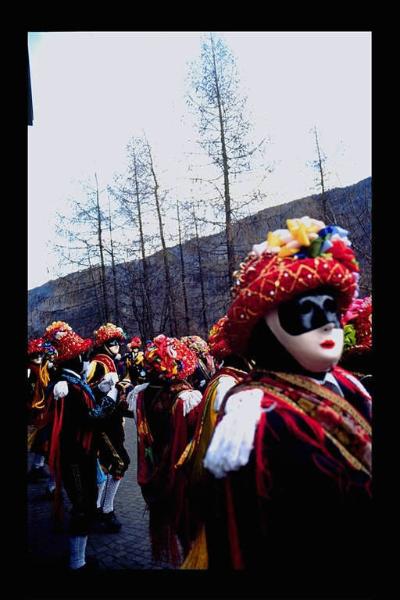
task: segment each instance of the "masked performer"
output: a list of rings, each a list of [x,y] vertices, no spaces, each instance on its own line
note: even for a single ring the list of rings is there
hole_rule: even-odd
[[[122,525],[115,514],[114,501],[120,484],[129,465],[130,460],[124,444],[125,438],[123,419],[126,406],[122,403],[118,403],[117,409],[112,413],[104,424],[103,430],[100,434],[99,447],[99,461],[103,470],[108,476],[99,485],[97,504],[98,509],[97,518],[103,528],[110,533],[119,531]],[[115,385],[119,380],[119,375],[117,371],[117,366],[121,358],[120,345],[125,340],[125,335],[122,329],[111,323],[107,323],[98,328],[94,333],[94,350],[91,360],[87,380],[91,387],[99,386],[107,394],[107,388]]]
[[[58,368],[57,381],[50,383],[50,402],[54,407],[54,413],[49,463],[56,480],[56,508],[60,509],[62,484],[72,505],[70,525],[70,570],[88,569],[86,558],[86,547],[88,536],[96,511],[97,487],[96,467],[97,461],[97,441],[96,428],[116,407],[117,391],[114,386],[104,395],[97,389],[97,399],[83,377],[85,371],[84,358],[92,343],[90,339],[83,339],[70,329],[55,332],[51,340],[57,351],[56,364]]]
[[[250,356],[255,363],[255,369],[225,395],[215,430],[203,463],[213,477],[214,491],[212,508],[207,515],[206,531],[209,568],[258,569],[271,579],[289,577],[299,582],[315,574],[332,575],[332,564],[340,557],[340,564],[360,567],[367,559],[368,550],[371,477],[371,397],[355,377],[337,365],[343,349],[343,332],[341,318],[356,295],[359,268],[345,230],[337,226],[326,226],[320,221],[306,217],[287,221],[287,227],[268,234],[267,241],[255,246],[237,272],[233,300],[227,312],[224,331],[232,351]]]
[[[198,410],[202,395],[199,391],[192,388],[187,379],[194,371],[197,365],[196,355],[184,344],[177,339],[159,335],[145,348],[145,367],[148,374],[148,384],[137,396],[135,409],[138,439],[138,481],[150,513],[150,532],[153,556],[157,560],[164,559],[177,566],[182,560],[178,540],[186,553],[188,541],[188,516],[185,490],[186,480],[175,467],[176,463],[194,432],[199,414]]]

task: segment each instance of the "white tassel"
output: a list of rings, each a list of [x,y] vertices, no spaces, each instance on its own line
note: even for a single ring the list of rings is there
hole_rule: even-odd
[[[55,400],[58,400],[68,395],[68,385],[66,381],[62,380],[55,384],[54,389],[53,387],[53,392]]]
[[[136,423],[136,407],[138,394],[149,386],[149,382],[143,384],[137,385],[129,392],[126,399],[128,404],[128,410],[133,411],[135,421]]]
[[[188,390],[181,392],[178,396],[183,402],[183,415],[185,416],[192,410],[201,402],[202,398],[202,393],[198,390]]]
[[[254,389],[233,394],[227,401],[225,408],[225,415],[216,427],[204,460],[204,466],[218,478],[224,477],[228,472],[236,470],[247,464],[254,445],[254,437],[256,428],[262,413],[261,402],[264,394],[262,390]]]
[[[232,376],[223,375],[219,378],[213,407],[215,412],[218,412],[224,398],[226,394],[237,382]]]

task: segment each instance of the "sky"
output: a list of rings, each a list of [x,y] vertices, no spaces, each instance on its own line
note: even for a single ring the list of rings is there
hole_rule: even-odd
[[[100,187],[112,182],[113,173],[123,171],[126,161],[126,145],[131,137],[145,132],[153,150],[162,184],[182,196],[187,189],[188,153],[196,151],[197,132],[185,101],[189,63],[199,58],[202,40],[208,33],[201,32],[30,32],[28,37],[34,117],[33,126],[28,127],[28,289],[39,286],[58,275],[57,258],[51,246],[57,241],[55,234],[56,212],[68,212],[70,199],[80,194],[80,181],[97,173]],[[331,187],[350,185],[371,175],[371,32],[229,32],[214,32],[223,38],[235,56],[243,93],[248,96],[247,111],[254,128],[253,139],[269,138],[265,159],[275,165],[264,185],[268,200],[256,210],[316,193],[315,174],[307,163],[315,158],[315,144],[310,128],[317,126],[321,145],[326,155]]]

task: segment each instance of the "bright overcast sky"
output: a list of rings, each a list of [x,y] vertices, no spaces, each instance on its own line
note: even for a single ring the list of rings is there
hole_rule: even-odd
[[[50,248],[54,240],[55,212],[65,210],[68,200],[77,192],[77,181],[98,173],[100,186],[111,183],[113,173],[124,169],[127,142],[131,136],[146,132],[166,185],[179,190],[179,182],[185,178],[187,161],[186,154],[196,136],[184,99],[188,63],[200,56],[200,43],[206,32],[54,32],[29,34],[29,45],[34,117],[33,126],[28,128],[28,223],[29,233],[28,288],[33,288],[53,278],[56,259]],[[276,165],[265,187],[269,206],[313,194],[314,173],[305,163],[315,158],[314,141],[309,131],[314,124],[318,127],[321,145],[328,159],[332,187],[349,185],[371,175],[371,32],[221,32],[222,37],[235,55],[243,89],[248,97],[248,109],[255,128],[254,139],[270,138],[266,156]]]

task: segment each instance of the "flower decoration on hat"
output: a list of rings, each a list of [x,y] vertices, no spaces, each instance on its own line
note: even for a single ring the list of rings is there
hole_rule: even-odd
[[[109,340],[116,339],[123,341],[127,338],[122,328],[117,326],[112,323],[106,323],[94,331],[94,346],[99,347]]]
[[[372,349],[372,300],[371,295],[361,299],[356,299],[345,314],[342,320],[344,327],[344,351],[347,355],[367,352]]]
[[[27,351],[28,355],[43,353],[44,349],[43,346],[44,342],[43,338],[36,338],[28,341],[28,349]]]
[[[232,354],[232,351],[225,333],[225,326],[228,319],[226,315],[221,318],[211,327],[208,338],[208,342],[211,354],[218,360],[222,360],[229,355]]]
[[[154,338],[151,342],[147,344],[145,351],[145,368],[158,374],[162,379],[169,380],[180,380],[184,379],[193,373],[197,366],[198,361],[195,353],[181,341],[175,338],[171,338],[161,334]]]
[[[201,338],[202,337],[195,335],[190,336],[185,336],[180,339],[183,343],[187,345],[190,349],[194,351],[197,356],[201,358],[205,358],[210,353],[210,349],[206,341]]]
[[[286,220],[287,228],[269,232],[265,242],[255,245],[244,261],[240,265],[240,269],[233,274],[235,284],[232,289],[233,300],[227,312],[227,319],[222,328],[231,349],[239,353],[246,350],[248,339],[255,324],[271,309],[305,291],[315,289],[322,286],[329,286],[335,289],[338,295],[339,310],[344,313],[358,293],[359,267],[349,241],[347,231],[336,225],[326,225],[321,221],[307,217],[299,219],[290,219]]]
[[[64,336],[68,332],[72,332],[72,329],[70,325],[63,321],[54,321],[47,327],[43,336],[45,340],[50,342],[55,339],[59,339]]]
[[[138,336],[134,336],[127,345],[128,350],[131,351],[136,348],[136,349],[141,347],[142,346],[142,342],[140,337]]]

